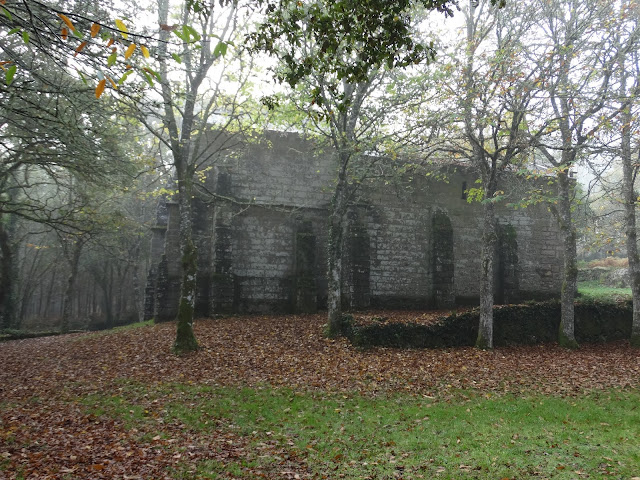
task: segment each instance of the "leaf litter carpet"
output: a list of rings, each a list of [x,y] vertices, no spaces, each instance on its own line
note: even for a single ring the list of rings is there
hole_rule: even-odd
[[[521,346],[482,351],[470,347],[438,350],[355,349],[344,339],[330,340],[322,337],[324,315],[242,316],[197,321],[195,329],[201,350],[178,358],[170,350],[176,328],[173,323],[122,330],[12,341],[0,344],[0,478],[50,479],[64,478],[175,479],[175,472],[209,459],[224,463],[244,456],[249,441],[221,423],[205,434],[193,431],[179,422],[164,423],[162,415],[138,428],[127,425],[125,421],[89,412],[82,400],[96,396],[117,395],[124,381],[150,387],[175,383],[187,383],[215,386],[284,387],[310,392],[341,392],[374,396],[400,392],[409,395],[433,397],[435,401],[448,401],[463,392],[473,391],[491,395],[528,395],[534,393],[569,396],[611,388],[638,388],[640,380],[640,353],[625,342],[583,346],[577,351],[564,350],[555,345]],[[284,459],[277,475],[260,474],[272,478],[311,478],[304,462],[267,444]],[[382,312],[387,321],[431,321],[434,313]],[[162,401],[176,400],[170,392],[165,399],[141,395],[137,402],[145,412],[161,412]],[[368,313],[358,320],[367,321]]]

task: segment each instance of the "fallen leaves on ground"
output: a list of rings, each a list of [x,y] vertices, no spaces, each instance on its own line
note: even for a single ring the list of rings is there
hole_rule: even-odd
[[[221,424],[208,434],[195,435],[180,425],[164,425],[162,431],[170,434],[170,438],[156,437],[153,423],[147,432],[129,428],[120,421],[87,414],[77,400],[93,394],[110,395],[122,379],[149,384],[164,382],[190,382],[209,385],[286,386],[296,389],[352,392],[373,395],[395,392],[433,397],[445,401],[459,391],[475,390],[485,395],[542,393],[556,395],[575,395],[599,389],[638,387],[640,380],[640,353],[625,342],[583,346],[574,352],[554,345],[522,346],[485,351],[469,348],[434,350],[356,349],[343,339],[330,340],[322,336],[324,315],[242,316],[197,321],[196,334],[202,349],[195,353],[178,357],[169,351],[175,332],[174,323],[116,331],[22,340],[0,343],[0,467],[0,475],[19,471],[23,479],[84,478],[156,479],[171,478],[171,469],[209,459],[222,462],[245,455],[246,440]],[[441,314],[382,312],[362,314],[360,319],[371,321],[430,321]],[[281,463],[281,478],[309,478],[303,461],[290,459]]]

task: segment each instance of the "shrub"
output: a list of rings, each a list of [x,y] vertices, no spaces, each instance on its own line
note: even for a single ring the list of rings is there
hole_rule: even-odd
[[[589,261],[586,268],[603,267],[608,267],[623,268],[628,267],[628,258],[616,257],[606,257],[606,258]]]

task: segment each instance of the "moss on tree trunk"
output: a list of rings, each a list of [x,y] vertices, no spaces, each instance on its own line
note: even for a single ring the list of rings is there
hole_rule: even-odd
[[[176,339],[174,345],[174,352],[178,354],[198,350],[198,345],[193,328],[193,324],[196,284],[197,254],[196,248],[189,237],[187,244],[183,247],[182,260],[183,276],[182,281],[180,301],[177,316],[177,328]]]
[[[561,321],[559,329],[558,342],[561,346],[568,348],[577,348],[578,344],[575,337],[575,297],[577,286],[577,277],[578,271],[577,266],[576,233],[571,214],[571,186],[567,169],[558,172],[558,218],[563,239],[564,261],[564,278],[561,293]]]

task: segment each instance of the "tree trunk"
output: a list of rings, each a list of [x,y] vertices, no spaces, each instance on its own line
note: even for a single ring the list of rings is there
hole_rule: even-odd
[[[483,204],[483,224],[482,247],[481,270],[480,305],[480,315],[478,333],[476,347],[482,349],[493,349],[493,310],[494,300],[493,296],[494,276],[494,258],[497,239],[494,204],[489,201]]]
[[[198,347],[193,328],[193,320],[196,291],[197,253],[192,236],[192,214],[191,210],[192,186],[192,180],[186,173],[182,172],[178,174],[178,197],[180,213],[180,241],[182,268],[181,297],[180,297],[177,318],[177,330],[174,351],[180,353],[195,351]],[[180,172],[180,166],[176,169]]]
[[[328,316],[327,337],[337,337],[343,333],[342,303],[342,267],[343,265],[342,254],[344,242],[344,221],[346,210],[346,189],[347,185],[344,175],[340,174],[331,206],[329,221],[328,244]]]
[[[74,289],[76,281],[80,257],[83,246],[83,242],[77,239],[74,245],[73,244],[71,255],[69,258],[69,262],[70,272],[67,281],[67,285],[64,294],[63,312],[61,326],[61,333],[67,333],[70,329],[70,320],[73,314],[72,311],[73,306],[72,304]]]
[[[140,267],[140,243],[137,241],[133,256],[132,286],[133,306],[137,315],[136,314],[137,321],[142,321],[144,316],[144,298],[141,292]]]
[[[0,276],[0,328],[19,328],[19,320],[16,314],[16,306],[14,260],[13,250],[11,247],[9,234],[0,221],[0,265],[1,269]]]
[[[57,274],[56,276],[57,269],[54,268],[52,272],[51,279],[47,290],[45,306],[44,310],[40,316],[49,317],[53,316],[53,310],[51,306],[53,296],[53,292],[56,286]]]
[[[628,107],[620,117],[623,125],[622,134],[621,157],[623,169],[622,190],[625,208],[625,222],[626,244],[629,267],[629,274],[632,292],[633,312],[632,328],[630,341],[632,346],[640,349],[640,261],[637,242],[636,209],[636,195],[634,191],[634,169],[631,156],[631,117]]]
[[[105,279],[104,299],[105,315],[106,328],[113,328],[115,323],[113,306],[115,283],[114,285],[113,264],[110,260],[105,266],[105,273],[104,271]]]
[[[574,304],[577,286],[577,276],[578,272],[577,265],[576,232],[571,213],[571,187],[568,173],[569,167],[558,173],[558,204],[557,213],[563,241],[564,263],[564,277],[561,292],[561,320],[558,339],[559,345],[569,348],[577,348],[578,344],[575,338]]]

